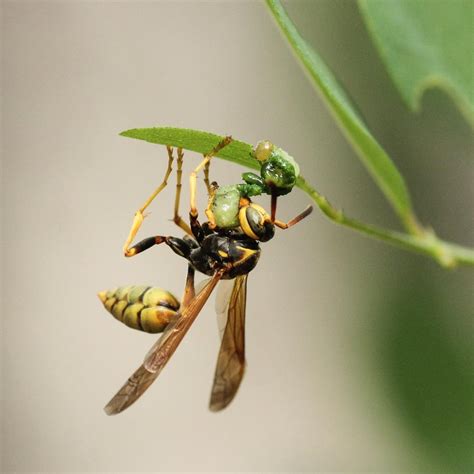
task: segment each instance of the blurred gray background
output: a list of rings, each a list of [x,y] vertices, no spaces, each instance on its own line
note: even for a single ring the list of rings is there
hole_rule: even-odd
[[[226,411],[215,415],[206,408],[219,344],[212,300],[208,303],[165,371],[140,401],[118,417],[107,417],[101,409],[137,366],[156,338],[121,326],[103,308],[95,293],[122,284],[154,284],[181,294],[187,264],[166,248],[157,248],[131,259],[122,258],[121,249],[135,211],[162,178],[166,161],[165,148],[117,136],[120,131],[134,127],[177,126],[228,134],[251,144],[267,137],[291,153],[301,165],[302,174],[337,206],[367,222],[398,228],[397,219],[341,134],[281,36],[262,2],[2,2],[2,205],[2,340],[2,471],[358,471],[397,471],[469,468],[472,440],[472,269],[445,271],[429,260],[368,239],[327,221],[320,212],[264,245],[261,261],[249,279],[247,338],[248,371],[236,399]],[[432,90],[424,96],[422,114],[413,116],[402,104],[369,39],[354,1],[287,1],[287,10],[307,40],[318,50],[353,97],[373,131],[406,178],[422,222],[432,225],[443,238],[472,245],[472,134],[446,94]],[[175,190],[170,186],[153,205],[139,237],[178,232],[170,221]],[[297,190],[280,202],[280,217],[288,219],[305,207],[309,198]],[[215,160],[211,177],[221,183],[238,182],[243,168]],[[187,153],[185,163],[188,173],[196,165],[199,156]],[[201,186],[201,208],[206,198]],[[268,208],[269,199],[258,200]]]

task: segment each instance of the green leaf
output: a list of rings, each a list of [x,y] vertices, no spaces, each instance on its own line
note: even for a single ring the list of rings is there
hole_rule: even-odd
[[[417,232],[409,194],[403,178],[388,155],[373,136],[328,67],[323,61],[301,36],[286,13],[279,0],[267,0],[268,5],[282,31],[285,35],[297,56],[302,62],[312,79],[315,86],[322,94],[345,134],[373,178],[400,217],[407,229],[415,233]]]
[[[395,1],[359,0],[359,6],[363,17],[384,62],[401,95],[411,109],[416,111],[420,109],[421,97],[426,89],[439,86],[448,92],[469,121],[474,127],[474,83],[473,64],[474,56],[473,49],[474,43],[473,22],[474,6],[471,0],[432,1],[422,0],[399,0]]]
[[[120,135],[127,137],[138,139],[157,144],[174,146],[204,154],[212,150],[224,137],[207,132],[189,129],[168,127],[156,127],[154,128],[147,128],[133,129],[121,132]],[[252,169],[260,169],[259,163],[251,156],[252,146],[246,143],[235,140],[219,152],[216,156]]]

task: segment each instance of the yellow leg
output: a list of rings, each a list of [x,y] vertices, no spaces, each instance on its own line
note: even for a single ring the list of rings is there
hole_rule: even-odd
[[[177,225],[189,235],[193,235],[189,226],[182,218],[179,214],[180,200],[182,186],[181,182],[182,178],[182,170],[183,158],[184,154],[182,148],[177,148],[177,179],[175,199],[174,210],[174,215],[173,220],[175,223]]]
[[[212,210],[212,206],[214,199],[215,191],[217,188],[217,183],[212,183],[214,184],[209,185],[208,190],[209,197],[207,206],[205,212],[206,215],[208,220],[209,226],[212,230],[216,228],[216,223],[214,214]]]
[[[223,148],[232,142],[232,136],[227,136],[220,142],[217,145],[211,152],[204,156],[204,158],[198,166],[193,171],[190,176],[190,213],[193,218],[195,218],[198,216],[198,212],[196,204],[196,200],[197,174],[200,170],[207,166],[213,156],[214,156]]]
[[[162,182],[150,196],[139,210],[135,214],[133,222],[128,236],[123,246],[123,252],[125,256],[132,256],[135,254],[131,252],[130,246],[137,233],[141,226],[146,215],[143,213],[146,209],[156,197],[167,185],[167,181],[169,177],[172,170],[173,154],[173,148],[167,145],[168,159],[168,166],[164,178]]]
[[[291,227],[299,222],[310,214],[313,210],[313,206],[309,205],[306,209],[287,223],[285,223],[276,219],[274,220],[274,224],[278,227],[282,229],[287,229]]]

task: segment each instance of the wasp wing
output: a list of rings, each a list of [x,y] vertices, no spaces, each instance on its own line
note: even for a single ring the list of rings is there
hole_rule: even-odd
[[[223,275],[224,269],[215,273],[211,279],[201,291],[189,304],[184,310],[179,318],[173,323],[167,326],[167,327],[157,343],[155,350],[150,351],[147,355],[144,362],[145,368],[151,372],[160,372],[164,367],[169,359],[172,355],[194,321],[209,297],[216,285]]]
[[[192,287],[191,291],[187,291],[191,284],[187,284],[186,287],[185,293],[183,296],[183,303],[181,307],[181,313],[187,305],[191,302],[194,297],[189,298],[189,296],[194,294],[199,295],[211,281],[213,278],[208,278],[203,280],[197,284],[194,290],[194,281],[192,282]],[[173,318],[165,330],[162,335],[149,350],[145,357],[145,361],[146,368],[150,370],[150,366],[147,365],[146,361],[152,358],[162,343],[165,335],[168,329],[170,329],[177,319],[181,317],[181,314],[178,314],[177,317]],[[194,272],[193,275],[194,278]]]
[[[247,275],[236,277],[228,306],[227,317],[227,323],[224,332],[217,362],[209,407],[211,411],[218,411],[224,409],[233,399],[239,387],[245,371],[245,321],[247,286]]]
[[[147,389],[154,381],[159,374],[147,371],[143,364],[130,376],[130,377],[127,381],[108,403],[104,408],[107,415],[112,415],[120,413],[134,403]]]
[[[105,412],[110,415],[119,413],[127,408],[139,398],[153,382],[157,377],[175,351],[181,341],[209,297],[218,282],[221,279],[223,271],[220,271],[215,273],[201,292],[190,301],[189,305],[184,308],[178,318],[171,322],[147,355],[144,362],[134,373],[117,393],[104,408]]]
[[[222,341],[226,325],[227,325],[229,306],[232,292],[234,288],[235,280],[222,280],[219,284],[217,291],[215,304],[215,308],[217,319],[217,323],[219,336],[221,341]]]

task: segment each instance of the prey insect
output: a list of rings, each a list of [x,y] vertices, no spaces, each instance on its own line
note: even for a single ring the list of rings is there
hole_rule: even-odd
[[[263,208],[252,203],[249,196],[239,197],[238,221],[226,227],[220,226],[210,220],[201,225],[198,220],[198,212],[195,205],[196,173],[205,167],[205,179],[208,190],[210,203],[215,203],[214,210],[218,214],[226,210],[220,208],[214,192],[217,187],[209,184],[209,162],[211,157],[230,142],[229,136],[221,142],[207,155],[191,176],[191,207],[188,226],[179,215],[181,180],[182,150],[178,150],[178,166],[174,222],[187,233],[183,238],[159,235],[147,238],[130,247],[130,243],[139,227],[136,215],[130,234],[124,246],[125,255],[134,256],[155,245],[166,244],[176,253],[188,260],[188,270],[183,298],[180,304],[169,292],[157,288],[137,287],[127,287],[98,294],[104,305],[115,317],[129,326],[148,332],[164,332],[148,353],[143,363],[104,408],[107,414],[118,414],[136,401],[157,377],[174,352],[220,280],[233,280],[232,292],[218,294],[219,312],[226,319],[211,393],[210,410],[217,411],[223,409],[232,401],[240,385],[245,370],[245,318],[248,274],[255,268],[261,253],[259,242],[273,238],[275,225],[285,229],[294,225],[312,212],[311,206],[287,223],[280,222],[268,215]],[[170,174],[173,150],[168,146],[170,162],[164,181],[140,210],[139,215],[164,187]],[[196,270],[211,277],[197,293],[194,280]]]

